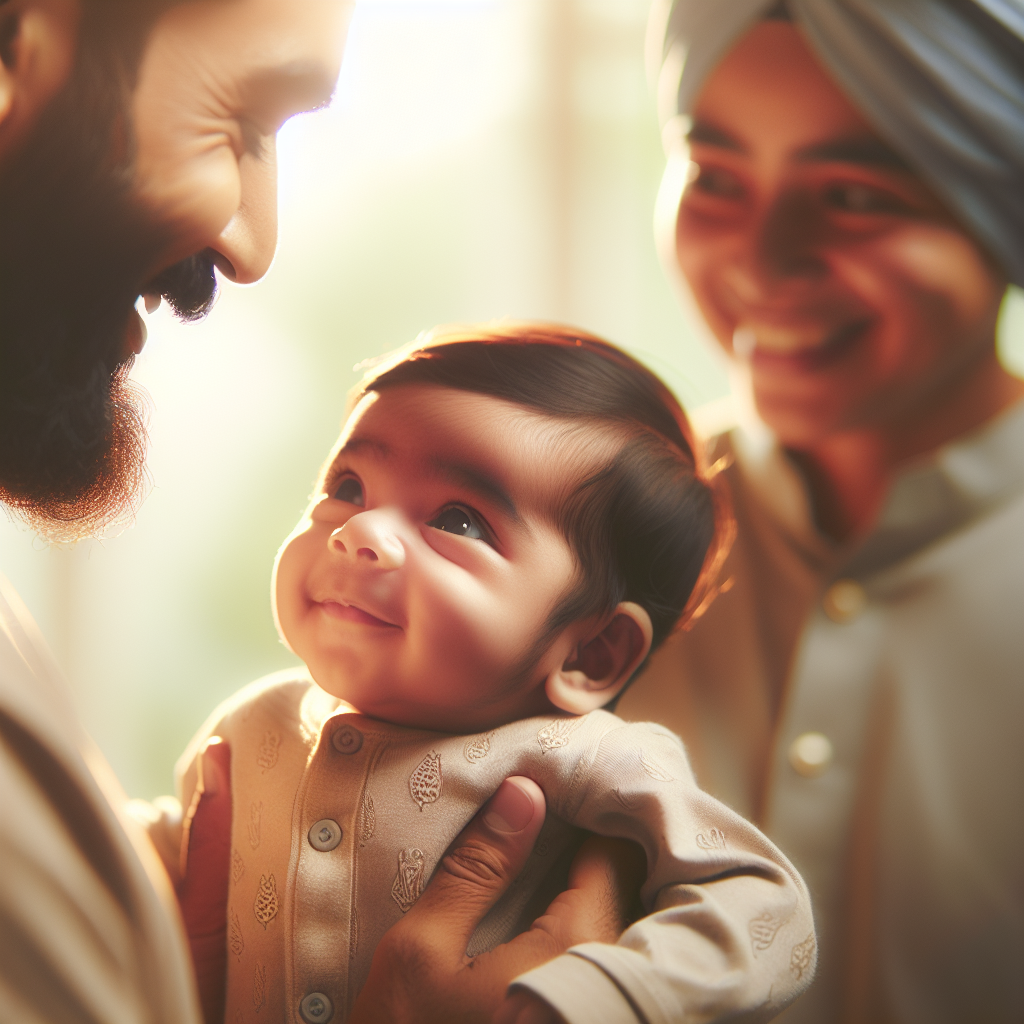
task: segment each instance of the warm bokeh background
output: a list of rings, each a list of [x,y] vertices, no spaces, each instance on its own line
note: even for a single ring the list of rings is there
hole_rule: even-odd
[[[150,797],[170,789],[172,763],[210,709],[246,681],[294,662],[277,640],[269,610],[269,573],[276,548],[298,518],[317,469],[335,436],[356,362],[398,346],[434,323],[510,316],[568,320],[625,345],[662,375],[691,407],[722,396],[728,387],[721,368],[681,313],[655,255],[650,223],[663,158],[644,67],[645,0],[370,0],[357,6],[334,107],[293,121],[281,132],[281,241],[274,268],[256,288],[226,287],[213,317],[199,326],[181,327],[161,311],[150,319],[150,339],[134,374],[152,397],[151,492],[134,527],[117,538],[60,551],[0,518],[0,567],[21,593],[69,675],[84,719],[132,795]],[[1012,361],[1024,369],[1024,302],[1016,295],[1004,319]]]

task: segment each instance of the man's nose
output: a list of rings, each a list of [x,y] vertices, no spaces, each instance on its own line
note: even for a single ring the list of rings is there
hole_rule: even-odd
[[[331,551],[376,570],[387,571],[398,569],[405,563],[406,557],[405,547],[400,537],[400,526],[394,514],[385,509],[375,508],[352,516],[346,523],[331,533],[327,544]]]
[[[784,195],[779,197],[753,219],[736,259],[724,268],[725,278],[737,298],[746,303],[767,303],[784,291],[816,281],[827,273],[827,266],[819,251],[821,232],[810,203],[798,195]]]
[[[240,187],[239,205],[231,219],[211,247],[214,253],[217,266],[226,277],[240,284],[254,283],[264,276],[272,263],[276,248],[278,225],[276,151],[274,138],[264,140],[264,150],[259,157],[243,158],[239,165]]]

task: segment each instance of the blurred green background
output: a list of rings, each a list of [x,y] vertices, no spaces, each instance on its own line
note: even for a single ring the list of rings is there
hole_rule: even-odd
[[[574,322],[629,348],[665,378],[690,408],[726,394],[725,371],[681,310],[654,251],[651,221],[663,158],[643,62],[647,0],[371,0],[356,4],[341,80],[331,109],[290,122],[279,135],[281,222],[279,253],[268,277],[254,288],[226,287],[210,320],[194,327],[179,326],[162,309],[149,320],[150,338],[133,375],[151,396],[151,490],[134,527],[116,538],[65,549],[47,547],[18,525],[0,521],[0,565],[36,617],[70,679],[81,714],[131,795],[147,797],[170,791],[173,760],[216,704],[250,679],[295,662],[277,640],[270,615],[269,576],[276,548],[298,519],[320,462],[335,438],[357,362],[396,347],[438,322],[535,317]],[[1009,360],[1024,370],[1024,301],[1015,294],[1003,320]]]

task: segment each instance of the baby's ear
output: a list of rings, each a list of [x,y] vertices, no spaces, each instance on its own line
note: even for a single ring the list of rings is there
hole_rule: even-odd
[[[557,707],[572,714],[582,715],[605,705],[617,696],[649,652],[652,640],[652,624],[647,610],[632,602],[621,602],[597,634],[581,643],[563,665],[548,676],[545,687],[548,699]]]

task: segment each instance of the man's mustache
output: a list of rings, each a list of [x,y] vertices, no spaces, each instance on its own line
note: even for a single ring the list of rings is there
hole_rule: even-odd
[[[212,310],[217,294],[217,284],[213,257],[205,251],[189,257],[163,271],[146,286],[146,291],[162,295],[177,318],[184,322],[193,322],[204,318]]]

